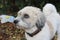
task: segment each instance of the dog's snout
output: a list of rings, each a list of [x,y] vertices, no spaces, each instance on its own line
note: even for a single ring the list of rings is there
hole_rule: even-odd
[[[17,24],[18,22],[18,20],[14,20],[14,23]]]

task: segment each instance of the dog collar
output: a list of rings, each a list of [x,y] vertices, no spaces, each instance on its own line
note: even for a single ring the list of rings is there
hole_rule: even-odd
[[[38,29],[32,33],[28,33],[26,32],[28,35],[32,37],[37,34],[42,30],[43,26],[39,26],[42,28],[37,27]]]

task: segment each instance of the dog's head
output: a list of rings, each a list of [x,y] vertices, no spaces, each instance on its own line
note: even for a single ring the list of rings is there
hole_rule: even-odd
[[[28,7],[25,7],[19,11],[17,17],[16,17],[14,22],[17,26],[17,28],[19,28],[28,29],[33,27],[36,26],[37,23],[37,26],[44,25],[45,21],[45,17],[39,8],[34,7],[30,6],[26,6]]]

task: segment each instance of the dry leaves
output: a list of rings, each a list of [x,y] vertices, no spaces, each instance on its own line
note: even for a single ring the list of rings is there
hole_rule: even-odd
[[[23,40],[21,39],[26,40],[24,34],[24,30],[20,29],[17,29],[14,25],[13,23],[7,23],[1,24],[0,22],[0,40]]]

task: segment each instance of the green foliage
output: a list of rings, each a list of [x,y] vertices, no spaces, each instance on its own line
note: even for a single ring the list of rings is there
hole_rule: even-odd
[[[13,13],[14,14],[15,13],[16,14],[18,10],[26,6],[35,6],[38,7],[42,9],[42,8],[46,3],[51,3],[54,4],[57,7],[58,11],[60,11],[60,0],[0,0],[0,14],[7,14],[7,13],[9,14],[7,10],[9,10],[10,11],[10,13]],[[13,8],[14,6],[16,6],[16,9],[15,8]],[[17,11],[14,11],[14,10],[17,10]],[[13,5],[13,7],[11,7]],[[13,9],[15,9],[13,10]],[[12,10],[12,11],[11,10]]]

